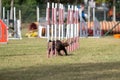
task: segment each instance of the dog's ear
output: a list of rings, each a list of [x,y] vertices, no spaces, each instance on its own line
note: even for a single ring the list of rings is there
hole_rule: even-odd
[[[49,42],[52,42],[50,39]]]

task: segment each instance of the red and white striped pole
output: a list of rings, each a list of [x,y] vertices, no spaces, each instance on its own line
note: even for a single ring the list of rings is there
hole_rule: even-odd
[[[77,45],[76,39],[77,35],[76,37],[77,33],[76,34],[77,30],[77,9],[76,11],[77,7],[78,6],[75,6],[74,13],[74,34],[73,39],[74,41],[73,46],[73,50],[77,49],[76,48],[76,43]]]
[[[76,41],[76,47],[79,48],[79,17],[78,19],[79,15],[79,10],[76,5],[76,16],[77,14],[76,19],[76,25],[77,23],[76,30],[76,38],[77,36]]]
[[[55,35],[54,36],[55,44],[56,46],[57,34],[57,17],[56,19],[57,15],[57,3],[55,3],[54,14],[54,27]],[[56,55],[56,49],[54,49],[54,55]]]
[[[49,45],[50,35],[49,36],[50,32],[49,30],[50,28],[49,24],[50,26],[50,5],[48,1],[46,11],[46,15],[47,27],[47,44],[48,42],[47,47],[47,56],[50,57],[49,49]]]
[[[52,46],[56,43],[52,41],[54,41],[54,29],[55,21],[54,23],[55,19],[54,21],[55,17],[54,19],[55,15],[55,11],[53,10],[55,10],[54,3],[52,3],[52,17],[51,30],[51,36],[52,44],[51,51],[51,55],[52,57],[55,53],[55,49],[52,49],[56,46]]]
[[[66,34],[66,40],[70,37],[70,33],[69,35],[70,31],[69,33],[70,29],[69,31],[70,27],[70,5],[68,5],[68,10],[67,17],[67,21]]]
[[[54,23],[55,29],[54,27],[55,33],[55,42],[57,38],[57,17],[56,19],[57,15],[57,3],[55,3],[54,14]]]
[[[77,38],[76,43],[77,41],[77,48],[79,48],[79,17],[78,19],[79,15],[79,10],[80,9],[76,8],[77,18],[77,28],[76,26],[77,29],[76,34]]]
[[[58,26],[59,30],[58,28],[59,32],[59,41],[61,38],[61,4],[59,4],[59,23],[58,21],[59,28]]]
[[[62,3],[61,6],[61,25],[62,31],[62,35],[61,39],[63,40],[64,36],[64,8]]]
[[[51,30],[51,39],[53,42],[54,36],[53,38],[54,34],[53,36],[54,32],[53,30],[54,28],[54,3],[52,3],[52,17]]]
[[[70,46],[70,51],[73,51],[73,28],[74,30],[73,26],[74,28],[73,23],[74,25],[73,18],[73,8],[74,8],[72,4],[70,14],[70,29],[71,27],[70,32],[70,42],[72,42]]]
[[[66,38],[68,41],[69,42],[70,42],[70,38],[69,40],[70,36],[70,14],[71,8],[70,10],[70,5],[68,5],[68,9],[67,18],[67,27]],[[71,43],[69,43],[69,46],[67,48],[68,52],[70,52],[70,47]]]

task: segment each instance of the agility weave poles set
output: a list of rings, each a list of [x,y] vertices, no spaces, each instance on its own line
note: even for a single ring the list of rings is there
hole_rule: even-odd
[[[4,6],[3,8],[3,20],[6,24],[8,27],[8,34],[14,34],[12,35],[14,36],[7,38],[10,39],[22,39],[21,30],[21,10],[19,10],[19,19],[17,21],[16,16],[16,8],[14,6],[14,10],[13,17],[14,15],[13,19],[8,18],[10,17],[9,11],[10,12],[11,11],[7,10],[7,16],[4,15],[6,15],[5,8]],[[14,28],[12,32],[13,33],[10,32],[10,28],[13,27]],[[7,18],[7,19],[4,18],[8,17]],[[12,26],[11,25],[12,23]]]
[[[57,8],[57,3],[52,3],[52,16],[51,14],[52,18],[52,20],[50,23],[50,3],[47,3],[46,16],[46,20],[48,24],[47,25],[47,35],[48,41],[47,39],[48,43],[48,57],[55,55],[56,55],[56,49],[53,49],[56,47],[52,45],[55,44],[54,45],[56,44],[56,40],[58,39],[60,39],[58,40],[63,39],[63,5],[61,4],[59,4],[59,14],[60,12],[59,19],[59,23],[58,21],[59,24],[57,24]],[[51,43],[49,44],[50,41],[52,41],[52,43],[51,47],[52,46],[49,52],[49,46]],[[60,28],[62,25],[62,35],[61,34],[61,28]],[[60,34],[57,33],[58,31],[59,33]],[[57,26],[57,25],[58,25],[58,29]],[[62,37],[61,39],[61,35]],[[54,43],[53,42],[54,40]]]
[[[65,33],[64,30],[64,9],[62,4],[59,4],[59,8],[58,11],[59,9],[58,13],[59,12],[57,16],[57,4],[52,3],[52,19],[50,23],[50,3],[47,3],[46,15],[47,27],[47,36],[48,40],[47,38],[48,46],[49,44],[50,39],[52,41],[56,41],[57,39],[62,40],[64,40],[64,33],[65,35],[66,33],[66,40],[68,40],[70,44],[68,48],[68,50],[69,52],[74,50],[78,48],[79,44],[78,46],[79,43],[77,42],[79,41],[78,38],[79,40],[78,29],[78,16],[77,16],[78,14],[78,9],[76,6],[74,11],[74,8],[72,5],[70,9],[70,5],[69,4],[68,9],[67,24],[66,30],[67,32]],[[56,50],[55,52],[51,46],[51,52],[52,53],[48,53],[48,57],[53,56],[55,53],[56,55]],[[56,18],[58,16],[58,23],[57,25],[57,20]],[[74,17],[75,15],[76,17]],[[58,24],[58,28],[57,26]],[[50,34],[51,32],[51,36]],[[49,50],[47,51],[49,52]],[[74,12],[74,15],[73,13]]]
[[[66,32],[67,30],[66,34],[66,38],[70,43],[69,47],[68,45],[68,50],[69,52],[73,51],[78,48],[79,44],[78,46],[79,42],[78,44],[79,40],[79,32],[78,23],[79,25],[78,18],[78,9],[76,5],[75,7],[73,6],[68,5],[68,9],[67,22],[67,26],[66,30],[67,28]]]

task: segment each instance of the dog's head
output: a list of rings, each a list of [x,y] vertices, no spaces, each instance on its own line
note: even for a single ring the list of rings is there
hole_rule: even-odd
[[[70,45],[66,42],[65,42],[62,44],[66,47],[68,47]]]
[[[62,42],[63,46],[68,47],[69,46],[69,42],[67,40]]]

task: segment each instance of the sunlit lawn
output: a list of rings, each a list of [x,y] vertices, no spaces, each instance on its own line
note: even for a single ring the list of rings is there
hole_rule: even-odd
[[[80,48],[77,50],[68,54],[71,54],[68,56],[59,56],[48,58],[47,59],[46,39],[34,38],[25,38],[24,36],[22,40],[11,40],[7,43],[9,44],[0,44],[0,80],[120,80],[120,39],[116,39],[111,36],[110,37],[98,38],[84,38],[80,39]]]

